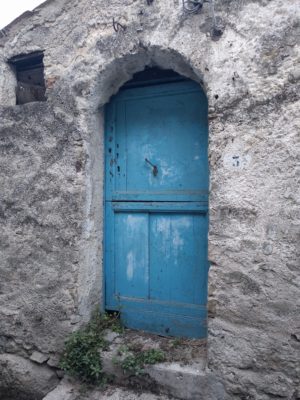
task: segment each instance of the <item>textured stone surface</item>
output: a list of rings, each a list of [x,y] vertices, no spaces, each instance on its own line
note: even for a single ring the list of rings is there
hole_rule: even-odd
[[[4,400],[14,399],[25,400],[41,399],[50,391],[58,385],[59,381],[55,373],[49,368],[45,366],[39,366],[32,362],[16,355],[0,355],[0,398]]]
[[[206,340],[185,339],[181,339],[178,344],[174,343],[174,338],[168,337],[168,338],[145,333],[133,330],[126,329],[122,334],[110,335],[106,335],[106,339],[110,336],[109,344],[105,351],[101,352],[102,369],[106,376],[113,376],[113,384],[131,388],[133,387],[143,390],[173,396],[180,399],[187,400],[220,400],[224,398],[224,388],[222,384],[206,367],[207,362],[206,355]],[[144,373],[135,375],[132,371],[123,369],[122,362],[129,356],[135,356],[143,351],[151,350],[152,348],[163,352],[165,359],[162,363],[144,366]]]
[[[44,400],[75,400],[78,398],[79,394],[80,387],[75,385],[70,381],[66,379],[64,379],[55,389],[47,394],[43,399]]]
[[[211,37],[212,23],[209,4],[205,2],[201,14],[184,16],[180,0],[154,0],[150,7],[145,0],[50,0],[34,12],[8,27],[0,40],[0,112],[1,120],[0,143],[1,220],[0,245],[0,352],[11,352],[28,357],[36,350],[54,357],[61,350],[65,336],[87,319],[102,293],[102,264],[103,106],[125,81],[148,64],[172,69],[203,84],[209,100],[210,215],[209,254],[211,265],[209,280],[209,367],[225,384],[227,399],[299,399],[300,324],[299,319],[300,294],[299,229],[299,142],[299,5],[293,0],[215,0],[217,21],[225,32],[217,40]],[[5,61],[13,55],[45,49],[45,72],[48,102],[14,106],[15,76]],[[115,32],[112,25],[113,18],[127,28]]]
[[[104,389],[88,390],[84,391],[73,380],[64,379],[58,386],[45,397],[42,400],[112,400],[176,400],[171,397],[162,395],[155,395],[150,393],[144,392],[138,391],[140,392],[113,387],[108,387]]]
[[[35,351],[34,351],[30,357],[30,360],[35,362],[39,364],[42,364],[46,362],[49,358],[49,356],[45,354]]]
[[[164,364],[160,364],[147,367],[145,371],[154,382],[156,386],[160,388],[163,393],[170,394],[180,399],[189,400],[222,400],[225,396],[224,387],[222,383],[216,379],[215,375],[207,371],[203,371],[203,366],[200,364],[192,364],[185,366],[177,363],[173,363],[168,365]]]

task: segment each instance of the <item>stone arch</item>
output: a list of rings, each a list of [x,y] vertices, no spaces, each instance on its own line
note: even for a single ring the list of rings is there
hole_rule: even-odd
[[[82,267],[79,272],[79,312],[83,320],[88,320],[90,313],[103,298],[103,223],[104,151],[104,108],[112,96],[117,93],[122,86],[132,78],[134,74],[143,70],[147,67],[158,67],[162,69],[171,69],[183,76],[197,82],[207,96],[207,85],[202,72],[189,60],[184,55],[173,49],[156,46],[141,48],[137,51],[126,54],[109,61],[104,65],[99,65],[99,70],[93,69],[93,74],[89,76],[90,87],[84,89],[89,96],[77,97],[80,110],[81,131],[85,133],[85,149],[87,157],[86,172],[85,213],[85,223],[83,232],[84,250],[82,257]]]
[[[198,69],[185,55],[171,48],[164,48],[160,46],[152,46],[148,48],[141,48],[137,51],[126,54],[111,60],[104,65],[99,66],[99,70],[93,75],[93,86],[89,89],[90,93],[88,101],[90,106],[98,109],[106,104],[112,95],[118,92],[122,85],[131,79],[134,74],[143,70],[147,67],[158,67],[162,69],[171,69],[179,74],[195,81],[200,84],[206,94],[207,86],[203,72]]]

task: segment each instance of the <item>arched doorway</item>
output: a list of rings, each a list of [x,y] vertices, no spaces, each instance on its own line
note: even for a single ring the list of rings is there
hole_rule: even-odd
[[[126,326],[166,335],[190,337],[205,337],[207,333],[207,280],[208,270],[207,247],[208,217],[208,159],[207,152],[208,142],[207,99],[200,86],[172,71],[149,68],[135,75],[111,100],[106,109],[105,148],[105,309],[120,311],[122,320]]]

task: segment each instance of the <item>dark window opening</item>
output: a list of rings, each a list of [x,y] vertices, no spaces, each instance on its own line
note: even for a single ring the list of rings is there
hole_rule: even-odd
[[[45,92],[44,68],[43,59],[44,55],[43,52],[35,52],[29,54],[16,56],[8,60],[9,64],[13,66],[16,76],[17,80],[16,95],[16,104],[18,105],[27,103],[31,102],[42,101],[46,101]]]

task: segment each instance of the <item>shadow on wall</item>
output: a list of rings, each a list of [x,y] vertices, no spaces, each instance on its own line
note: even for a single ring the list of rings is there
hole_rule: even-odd
[[[28,393],[14,390],[10,389],[6,389],[2,391],[0,387],[0,399],[3,400],[42,400],[44,396],[42,395],[32,393]]]

